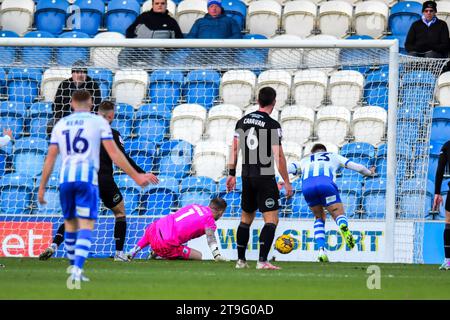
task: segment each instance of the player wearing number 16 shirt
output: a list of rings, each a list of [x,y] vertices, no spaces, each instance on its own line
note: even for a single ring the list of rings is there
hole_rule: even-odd
[[[293,194],[287,170],[286,161],[281,143],[282,138],[281,127],[279,123],[270,117],[276,102],[276,91],[270,87],[265,87],[260,89],[258,96],[259,109],[243,117],[237,122],[230,160],[228,166],[229,172],[227,180],[227,191],[235,189],[236,179],[236,167],[239,153],[238,148],[242,153],[242,189],[241,204],[242,210],[241,221],[237,231],[237,241],[238,259],[236,265],[237,269],[248,268],[245,255],[250,235],[250,227],[255,217],[257,208],[263,215],[265,224],[261,231],[259,239],[260,248],[258,261],[256,265],[256,269],[281,269],[268,262],[267,258],[271,248],[278,222],[279,192],[275,177],[274,164],[276,164],[285,185],[287,198]]]
[[[92,233],[98,213],[98,178],[100,147],[101,143],[113,162],[132,178],[137,184],[143,187],[151,183],[151,176],[147,174],[140,174],[129,163],[114,141],[110,125],[104,118],[90,113],[92,105],[91,95],[86,91],[76,91],[72,96],[71,106],[74,112],[70,115],[61,119],[52,130],[50,144],[44,166],[38,193],[39,204],[47,204],[44,198],[47,182],[52,172],[57,155],[61,152],[62,164],[59,181],[59,190],[61,206],[65,221],[65,236],[67,255],[70,261],[68,285],[88,280],[83,274],[83,267],[90,250]]]
[[[183,207],[173,214],[168,215],[154,222],[147,227],[144,235],[133,249],[128,254],[130,261],[143,249],[150,246],[154,254],[164,259],[185,259],[202,260],[202,253],[185,245],[190,240],[197,238],[206,234],[208,245],[215,261],[228,261],[220,253],[215,235],[216,225],[215,221],[221,218],[227,206],[226,202],[221,198],[216,198],[211,200],[208,206],[194,204]]]

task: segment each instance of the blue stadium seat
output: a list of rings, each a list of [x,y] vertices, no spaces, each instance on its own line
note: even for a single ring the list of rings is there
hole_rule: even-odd
[[[444,143],[450,139],[450,107],[435,107],[433,111],[433,116],[431,132],[431,141],[439,141]]]
[[[399,53],[402,54],[407,54],[407,52],[405,48],[405,43],[406,37],[407,36],[386,35],[388,36],[383,37],[382,40],[395,40],[395,39],[399,41]]]
[[[97,35],[98,30],[101,26],[104,12],[105,12],[105,5],[103,0],[76,0],[74,3],[74,15],[79,13],[79,17],[77,17],[71,21],[73,26],[72,30],[77,31],[83,32],[91,36]]]
[[[219,94],[219,90],[220,82],[221,78],[219,73],[215,71],[209,70],[196,70],[188,73],[187,77],[186,77],[184,90],[187,101],[187,103],[195,104],[199,104],[203,106],[208,110],[212,107],[215,101]]]
[[[365,184],[365,190],[363,193],[363,204],[362,202],[364,213],[363,218],[376,219],[383,219],[385,216],[386,206],[385,208],[386,188],[386,180],[382,178],[375,178],[373,179],[368,179]]]
[[[351,218],[359,218],[360,212],[360,208],[362,189],[362,183],[355,183],[354,181],[343,178],[336,178],[336,184],[339,190],[341,199],[344,205],[344,210],[347,215]]]
[[[400,186],[399,190],[400,196],[400,204],[401,216],[411,218],[418,218],[422,216],[419,212],[416,212],[416,208],[417,204],[421,202],[424,195],[425,195],[425,210],[424,214],[427,215],[431,211],[432,201],[434,194],[434,183],[428,179],[427,184],[425,190],[422,179],[410,179],[404,181]]]
[[[129,138],[132,134],[134,115],[134,108],[130,105],[123,103],[118,103],[116,106],[115,116],[115,120],[112,122],[111,127],[119,131],[120,134],[124,140]]]
[[[258,76],[262,71],[261,67],[266,63],[268,55],[269,49],[253,48],[255,49],[243,49],[238,51],[236,55],[236,59],[238,64],[242,65],[246,65],[251,70]],[[254,34],[247,34],[243,36],[243,39],[252,40],[259,40],[268,39],[264,35]]]
[[[401,38],[400,47],[404,47],[404,41],[406,40],[406,36],[413,22],[417,20],[421,19],[422,13],[422,4],[418,2],[412,1],[403,1],[394,5],[391,9],[390,14],[388,19],[389,27],[393,34],[394,35]]]
[[[61,47],[56,49],[56,60],[58,65],[65,66],[70,66],[79,60],[84,61],[89,61],[89,49],[82,47]],[[90,38],[88,34],[76,31],[72,31],[70,32],[66,32],[60,35],[59,38],[76,38],[81,39],[86,38]]]
[[[23,102],[27,104],[33,103],[39,94],[40,85],[42,77],[42,69],[36,68],[10,68],[8,75],[8,85],[7,92],[9,101]]]
[[[367,73],[370,69],[372,65],[365,65],[364,61],[366,53],[363,49],[340,49],[340,60],[342,64],[342,70],[354,70],[359,72],[363,74],[363,75]],[[351,35],[344,40],[372,40],[373,38],[367,35]]]
[[[179,182],[176,178],[168,176],[158,175],[159,183],[156,185],[151,185],[145,188],[143,196],[143,202],[145,203],[144,210],[142,214],[154,216],[165,215],[169,214],[173,211],[177,204],[178,197],[179,191]]]
[[[8,67],[15,62],[16,58],[17,48],[15,47],[6,47],[2,46],[1,48],[0,46],[0,57],[1,55],[0,65],[4,67]],[[0,32],[0,38],[16,38],[20,37],[18,34],[12,31],[3,30],[1,31]]]
[[[368,143],[360,142],[356,142],[354,143],[350,143],[343,145],[340,151],[340,154],[345,157],[354,157],[369,158],[371,159],[375,157],[375,147],[372,145]]]
[[[136,18],[140,13],[140,5],[137,1],[133,0],[111,0],[108,5],[108,10],[105,16],[105,20],[106,28],[111,32],[118,32],[124,34],[126,33],[126,29],[134,22]]]
[[[294,193],[291,199],[285,199],[282,204],[287,212],[292,212],[288,217],[297,218],[310,218],[313,216],[304,197],[302,193],[302,183],[301,179],[297,179],[292,182],[292,186],[294,191]]]
[[[153,170],[154,163],[154,159],[156,155],[156,149],[157,151],[156,145],[152,140],[148,140],[140,138],[136,138],[138,139],[127,140],[124,142],[124,146],[125,150],[136,163],[138,165],[146,172],[149,172]]]
[[[22,50],[22,61],[23,65],[30,66],[46,66],[50,64],[52,57],[53,49],[50,47],[42,47],[35,46],[31,47],[24,47]],[[51,33],[43,31],[32,31],[25,34],[23,38],[54,38],[54,35]]]
[[[440,152],[444,142],[432,140],[431,139],[429,148],[430,152],[429,160],[428,175],[428,179],[434,180],[435,178],[437,168],[439,159]]]
[[[0,212],[3,214],[30,214],[32,210],[32,202],[35,189],[34,184],[34,179],[31,177],[18,174],[8,174],[0,178]]]
[[[219,197],[223,198],[227,203],[227,207],[224,213],[224,217],[236,217],[240,215],[242,211],[241,207],[242,177],[236,177],[236,186],[234,190],[230,192],[227,192],[226,183],[227,178],[225,177],[219,181],[219,188],[218,186]]]
[[[99,86],[101,92],[101,96],[102,100],[106,100],[110,99],[113,80],[113,74],[111,70],[102,68],[92,68],[88,69],[88,76],[95,80]]]
[[[156,143],[161,143],[165,138],[171,113],[167,111],[164,106],[153,104],[147,104],[141,106],[136,113],[135,119],[135,123],[136,133],[140,138],[148,139]]]
[[[224,12],[227,16],[232,18],[238,23],[240,30],[244,30],[245,28],[245,21],[247,13],[247,7],[245,3],[241,1],[237,0],[232,0],[228,1],[223,1],[222,3],[222,7],[224,10]]]
[[[5,101],[0,104],[0,131],[3,132],[3,129],[10,128],[13,132],[13,134],[16,139],[21,136],[24,130],[24,120],[26,117],[27,111],[25,103],[10,101]]]
[[[192,158],[193,154],[193,146],[189,143],[185,141],[181,140],[170,140],[165,142],[160,146],[158,154],[159,162],[159,166],[158,170],[160,175],[169,176],[174,177],[179,180],[183,178],[188,175],[191,169]]]
[[[165,105],[171,110],[178,102],[181,97],[182,91],[182,87],[184,80],[184,76],[181,71],[167,70],[156,70],[150,74],[149,81],[149,86],[148,95],[152,103],[160,104],[161,105]]]
[[[382,144],[377,147],[376,157],[379,158],[387,158],[387,144]]]
[[[30,135],[34,137],[45,138],[47,137],[47,125],[49,121],[53,115],[52,106],[52,102],[39,102],[31,105],[30,110],[29,109],[31,119],[30,123],[29,128]]]
[[[39,138],[29,137],[25,138],[19,139],[15,142],[13,156],[14,154],[14,158],[13,165],[16,173],[22,175],[35,176],[41,173],[48,148],[48,144],[47,140]]]
[[[0,69],[0,95],[6,95],[7,91],[7,75],[5,69],[1,68]],[[1,52],[1,48],[0,50]]]
[[[208,205],[210,200],[216,195],[217,191],[217,186],[214,180],[210,178],[206,177],[187,177],[181,181],[180,188],[180,195],[179,203],[180,207],[195,203],[202,205]]]
[[[364,92],[364,98],[367,104],[371,106],[379,106],[387,110],[388,108],[388,79],[389,81],[388,67],[381,67],[381,68],[368,72],[365,83]]]
[[[124,203],[125,207],[125,211],[127,215],[138,215],[141,209],[140,204],[141,206],[141,195],[140,188],[128,175],[124,174],[120,175],[114,175],[114,179],[117,185],[123,196]]]
[[[46,191],[45,195],[45,199],[47,203],[46,205],[38,205],[37,213],[47,215],[54,215],[61,214],[62,212],[60,200],[59,189],[59,173],[55,169],[50,177],[48,182]],[[39,178],[36,183],[37,187],[40,182]]]
[[[35,24],[37,29],[41,31],[46,31],[51,33],[55,35],[59,35],[63,30],[66,20],[67,10],[70,4],[65,0],[39,0],[36,7],[35,18]]]

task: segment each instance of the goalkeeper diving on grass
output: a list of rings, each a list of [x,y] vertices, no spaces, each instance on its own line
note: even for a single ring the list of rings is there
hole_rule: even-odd
[[[131,261],[140,251],[148,246],[153,250],[153,254],[165,259],[201,260],[203,256],[201,252],[185,245],[188,241],[205,235],[215,261],[229,261],[220,254],[215,235],[216,225],[216,221],[221,218],[227,206],[226,202],[221,198],[215,198],[210,201],[208,206],[194,204],[183,207],[173,214],[168,215],[155,221],[146,228],[144,235],[128,255]]]
[[[299,163],[291,163],[288,167],[288,172],[297,176],[301,173],[302,185],[302,192],[308,205],[315,216],[314,229],[314,238],[319,248],[318,261],[325,262],[329,261],[325,251],[325,225],[326,215],[324,208],[331,214],[348,246],[351,250],[355,245],[353,236],[348,227],[348,220],[344,213],[343,205],[335,181],[336,171],[341,167],[355,171],[366,176],[374,176],[375,172],[375,167],[369,169],[362,165],[351,161],[341,155],[329,152],[323,144],[315,144],[311,150],[311,155],[302,159]]]

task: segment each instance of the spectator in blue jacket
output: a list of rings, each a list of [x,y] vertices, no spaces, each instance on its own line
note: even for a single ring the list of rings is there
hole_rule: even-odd
[[[241,31],[237,22],[232,18],[227,16],[222,12],[224,11],[221,5],[221,0],[208,0],[208,13],[204,17],[197,20],[192,27],[186,38],[209,39],[241,39]]]

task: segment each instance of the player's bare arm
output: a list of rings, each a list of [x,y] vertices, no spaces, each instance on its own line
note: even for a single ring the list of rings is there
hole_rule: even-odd
[[[47,156],[45,160],[38,193],[38,199],[39,203],[43,205],[47,203],[46,202],[44,198],[46,187],[50,176],[53,170],[55,162],[59,152],[59,147],[55,144],[53,144],[49,146],[49,147]]]
[[[293,193],[292,186],[290,182],[287,167],[287,165],[283,149],[281,145],[272,145],[272,149],[274,156],[275,161],[279,172],[284,182],[284,186],[286,191],[286,197],[289,198],[291,197]]]
[[[234,137],[232,146],[231,147],[228,168],[229,172],[226,183],[227,189],[228,193],[229,192],[235,189],[236,183],[236,178],[235,176],[236,172],[236,168],[238,159],[239,139],[238,137]]]
[[[160,181],[158,179],[155,175],[151,174],[139,174],[131,165],[127,160],[125,156],[118,148],[116,144],[113,140],[103,140],[102,142],[105,149],[112,160],[115,164],[119,167],[135,181],[139,186],[144,187],[148,185],[149,183],[156,184]]]
[[[205,233],[207,240],[208,245],[212,253],[213,257],[216,262],[225,261],[229,261],[229,260],[222,256],[219,250],[216,239],[214,230],[213,230],[209,228],[205,228]]]

